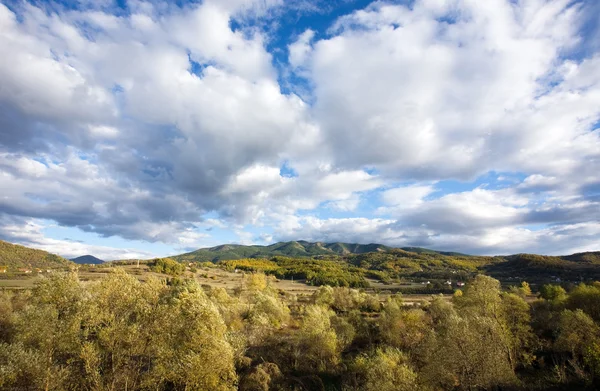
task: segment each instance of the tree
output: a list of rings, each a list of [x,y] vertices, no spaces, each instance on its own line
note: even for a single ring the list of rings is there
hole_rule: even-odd
[[[482,275],[478,275],[471,283],[467,284],[462,296],[454,297],[454,302],[459,310],[470,312],[475,315],[497,318],[501,310],[500,282],[490,277]]]
[[[172,384],[177,388],[188,390],[234,390],[237,383],[237,377],[234,366],[234,352],[227,340],[226,335],[227,328],[215,305],[197,285],[192,285],[187,288],[174,294],[171,298],[168,310],[161,322],[162,325],[169,325],[169,329],[163,329],[161,335],[155,342],[154,351],[155,358],[154,369],[144,385],[148,386],[155,383]]]
[[[455,385],[461,389],[488,389],[499,386],[515,384],[517,379],[506,351],[506,342],[504,338],[504,332],[492,318],[477,315],[464,318],[451,314],[448,319],[436,326],[436,333],[428,336],[425,349],[426,353],[424,361],[425,365],[423,369],[424,380],[436,388],[444,388],[450,385]]]
[[[431,319],[423,309],[407,309],[399,308],[392,304],[385,307],[379,320],[379,327],[383,341],[392,346],[408,351],[414,351],[432,329]]]
[[[532,295],[532,293],[530,285],[526,281],[522,281],[520,287],[517,287],[513,286],[510,288],[510,292],[522,297],[523,298],[525,298]]]
[[[553,303],[559,303],[565,300],[567,297],[566,291],[560,286],[547,284],[548,285],[543,285],[540,289],[540,297],[544,299]]]
[[[331,319],[335,314],[325,307],[314,305],[309,305],[305,309],[300,328],[297,335],[296,354],[294,355],[296,359],[296,368],[302,370],[310,370],[312,367],[318,371],[327,371],[333,369],[339,362],[339,345],[337,335],[331,323]]]
[[[42,280],[34,290],[30,304],[17,314],[15,321],[16,333],[14,341],[22,347],[21,352],[34,358],[41,364],[38,371],[44,389],[50,389],[59,388],[65,383],[69,373],[68,369],[60,365],[70,359],[77,357],[79,353],[79,343],[82,319],[82,308],[85,303],[82,287],[74,273],[56,273],[51,276]]]
[[[281,377],[281,372],[276,364],[272,363],[262,363],[253,368],[253,369],[241,379],[239,389],[242,391],[268,391],[272,389],[273,383],[276,383]]]
[[[557,332],[557,336],[554,347],[558,351],[570,353],[574,357],[582,357],[585,353],[587,348],[598,342],[600,335],[600,327],[595,324],[592,318],[580,309],[574,311],[568,310],[561,311]]]
[[[151,270],[157,273],[162,273],[175,276],[182,275],[185,271],[185,266],[182,264],[170,258],[159,258],[150,262],[149,266]]]
[[[412,368],[406,355],[398,349],[389,347],[383,347],[366,354],[361,354],[356,357],[350,365],[350,374],[346,381],[346,385],[351,389],[365,391],[410,391],[424,388],[418,384],[417,374]]]
[[[531,321],[530,306],[526,303],[522,297],[511,293],[504,293],[502,296],[502,319],[503,325],[509,334],[509,347],[510,351],[509,355],[515,369],[518,365],[530,365],[536,357],[530,353],[537,344],[537,340],[531,327]]]
[[[572,310],[580,309],[597,322],[600,322],[600,287],[593,285],[580,284],[574,289],[570,293],[566,301],[566,307]]]

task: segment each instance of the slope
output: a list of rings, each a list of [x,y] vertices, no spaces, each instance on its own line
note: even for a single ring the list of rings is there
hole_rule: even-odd
[[[6,267],[9,271],[13,271],[19,268],[38,268],[42,269],[55,268],[63,268],[73,265],[73,263],[66,259],[54,254],[49,253],[45,251],[34,249],[19,245],[9,243],[4,241],[0,241],[0,267]]]

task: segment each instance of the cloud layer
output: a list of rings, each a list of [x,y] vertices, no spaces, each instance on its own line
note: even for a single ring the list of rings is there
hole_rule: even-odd
[[[263,242],[292,239],[379,242],[392,245],[413,245],[485,254],[518,252],[563,253],[597,249],[600,230],[600,72],[599,21],[589,17],[596,7],[595,2],[558,0],[491,1],[451,0],[418,0],[409,5],[379,2],[332,17],[327,26],[286,26],[288,13],[304,13],[308,21],[318,4],[241,1],[207,1],[176,6],[169,3],[130,1],[123,10],[96,2],[68,8],[58,4],[0,3],[0,163],[0,238],[71,255],[94,251],[116,258],[127,255],[151,256],[151,250],[110,250],[110,238],[166,244],[172,252],[226,241]],[[49,222],[108,239],[104,250],[45,236],[42,226]],[[19,227],[36,235],[17,235]]]

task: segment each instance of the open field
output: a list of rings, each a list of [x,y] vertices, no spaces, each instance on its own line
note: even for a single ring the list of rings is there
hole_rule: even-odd
[[[23,279],[4,279],[0,280],[0,289],[29,289],[34,287],[36,282],[39,280],[39,277],[34,277]]]
[[[244,272],[231,272],[218,268],[201,268],[195,273],[188,271],[181,278],[194,278],[201,285],[226,289],[231,295],[237,287],[243,286]],[[285,292],[302,296],[310,295],[320,287],[307,285],[304,280],[273,279],[275,287]],[[373,279],[367,279],[372,288],[363,289],[371,293],[378,292],[382,301],[394,291],[401,288],[418,288],[423,285],[416,283],[395,283],[385,284]],[[166,279],[172,277],[162,274],[152,272],[147,265],[133,265],[118,266],[141,281],[145,281],[152,277]],[[34,276],[25,278],[5,279],[0,280],[0,289],[31,289],[43,277]],[[114,269],[110,267],[81,267],[78,273],[80,281],[97,281],[107,276]],[[432,298],[432,294],[403,294],[404,302],[409,305],[419,304]]]

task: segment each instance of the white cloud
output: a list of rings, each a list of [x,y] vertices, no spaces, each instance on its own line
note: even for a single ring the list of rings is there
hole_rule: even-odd
[[[313,39],[316,33],[310,29],[308,29],[304,32],[298,36],[297,40],[288,46],[289,54],[289,63],[294,67],[298,68],[304,66],[311,52],[311,48],[310,44]]]
[[[382,193],[382,200],[387,205],[400,207],[406,209],[414,208],[422,203],[424,198],[436,190],[433,185],[412,185],[410,186],[400,187],[387,190]]]
[[[551,172],[576,170],[576,163],[597,153],[598,135],[586,133],[598,115],[598,68],[592,70],[586,63],[596,61],[590,58],[577,65],[568,60],[561,60],[559,53],[577,43],[577,20],[582,15],[564,1],[532,2],[519,8],[505,1],[479,2],[435,2],[417,1],[411,10],[403,6],[376,3],[366,9],[341,18],[332,30],[335,36],[314,42],[308,71],[315,88],[316,102],[315,113],[334,149],[338,163],[347,167],[377,165],[390,175],[405,175],[423,178],[469,178],[498,167]],[[549,85],[547,77],[563,67],[562,61],[570,70]],[[457,18],[456,23],[441,22],[439,17]],[[589,89],[575,79],[584,78],[583,68]]]
[[[98,234],[191,247],[208,239],[198,230],[207,227],[238,232],[241,241],[251,242],[260,228],[277,230],[261,237],[433,245],[482,252],[530,247],[545,252],[566,251],[570,234],[573,249],[588,248],[598,214],[600,139],[596,127],[600,116],[600,56],[597,45],[585,41],[580,26],[588,21],[589,5],[562,0],[514,2],[506,0],[417,0],[411,7],[379,1],[338,19],[327,32],[308,29],[294,37],[271,37],[286,6],[315,11],[305,4],[276,1],[227,0],[180,6],[147,2],[130,2],[131,15],[111,15],[106,4],[86,3],[82,10],[48,10],[24,3],[17,15],[0,4],[0,169],[0,213],[27,219],[45,219]],[[468,181],[490,172],[527,178],[519,183],[507,181],[503,190],[491,186],[445,195],[443,180]],[[356,213],[352,219],[329,219],[327,212]],[[293,170],[294,176],[279,175],[282,164]],[[273,48],[273,43],[294,40],[288,47]],[[214,221],[203,218],[208,212],[217,215]]]

